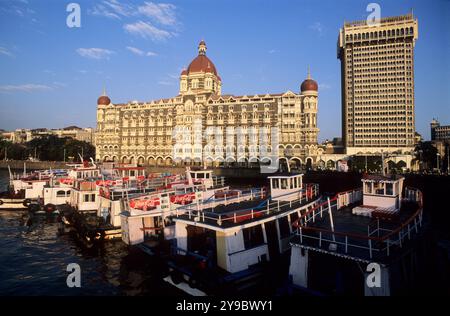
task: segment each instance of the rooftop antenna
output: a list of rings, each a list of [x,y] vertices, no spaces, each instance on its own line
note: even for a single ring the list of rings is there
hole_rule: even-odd
[[[310,71],[310,67],[308,64],[307,73],[307,79],[311,79]]]

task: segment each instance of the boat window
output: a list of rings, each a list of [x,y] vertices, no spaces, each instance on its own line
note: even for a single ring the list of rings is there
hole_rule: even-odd
[[[71,192],[72,191],[67,191],[66,194],[66,196],[70,196]]]
[[[86,202],[95,202],[95,194],[85,194],[83,198],[83,201]]]
[[[391,183],[386,183],[386,195],[393,195],[393,184]]]
[[[279,183],[278,179],[274,179],[273,182],[273,189],[278,189],[279,187]]]
[[[59,191],[57,191],[56,196],[59,197],[65,197],[66,195],[65,191],[61,190]]]
[[[264,239],[261,225],[257,225],[255,226],[243,229],[243,232],[245,249],[250,249],[264,244]]]
[[[284,179],[281,179],[281,189],[288,189],[288,182],[286,178],[282,178]]]
[[[278,219],[280,232],[280,238],[284,238],[289,237],[291,233],[289,227],[287,216],[283,217]]]
[[[201,179],[205,178],[205,175],[202,173],[197,173],[196,176],[197,179]]]
[[[372,186],[371,184],[373,183],[369,182],[365,182],[365,193],[372,194]]]
[[[384,195],[384,191],[385,192],[383,183],[376,183],[375,185],[374,183],[375,194],[380,195]]]

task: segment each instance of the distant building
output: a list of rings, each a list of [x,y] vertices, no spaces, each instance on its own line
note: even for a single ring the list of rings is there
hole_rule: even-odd
[[[53,135],[61,138],[66,137],[72,138],[81,141],[86,141],[84,142],[94,143],[94,128],[80,128],[75,126],[71,126],[61,129],[48,129],[44,128],[34,129],[17,129],[13,131],[7,132],[2,132],[2,137],[14,143],[23,143],[28,142],[36,138],[41,137]]]
[[[410,14],[401,16],[381,18],[379,25],[368,25],[367,21],[347,22],[340,30],[338,40],[338,57],[341,61],[342,99],[342,125],[343,141],[348,155],[388,152],[402,154],[409,154],[413,151],[415,142],[414,53],[415,43],[418,37],[418,21]]]
[[[433,119],[430,124],[431,130],[431,141],[432,145],[436,148],[438,153],[439,153],[440,157],[439,159],[444,159],[442,158],[447,157],[447,164],[449,164],[449,158],[446,156],[449,154],[450,140],[450,125],[440,125],[439,121]],[[443,162],[440,160],[439,162],[441,166]]]
[[[450,142],[450,125],[445,125],[441,126],[439,122],[435,119],[433,119],[430,124],[431,130],[431,140],[434,141],[439,141]]]

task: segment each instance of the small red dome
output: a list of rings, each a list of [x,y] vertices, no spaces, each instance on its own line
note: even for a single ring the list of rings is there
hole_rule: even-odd
[[[318,85],[316,81],[312,79],[305,79],[301,85],[301,91],[318,91]]]
[[[189,74],[188,73],[186,69],[185,69],[183,69],[181,73],[181,76]]]
[[[100,105],[109,105],[111,102],[110,98],[108,96],[104,95],[98,98],[97,104]]]

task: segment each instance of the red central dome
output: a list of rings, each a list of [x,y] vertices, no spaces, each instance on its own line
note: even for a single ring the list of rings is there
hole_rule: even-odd
[[[217,76],[217,71],[214,64],[206,55],[206,49],[207,49],[205,41],[202,40],[199,44],[198,49],[198,55],[190,64],[187,69],[187,74],[202,72],[205,73],[211,73]]]
[[[190,64],[187,69],[187,72],[190,74],[196,72],[212,73],[217,76],[217,71],[214,64],[213,63],[206,55],[198,55]]]

